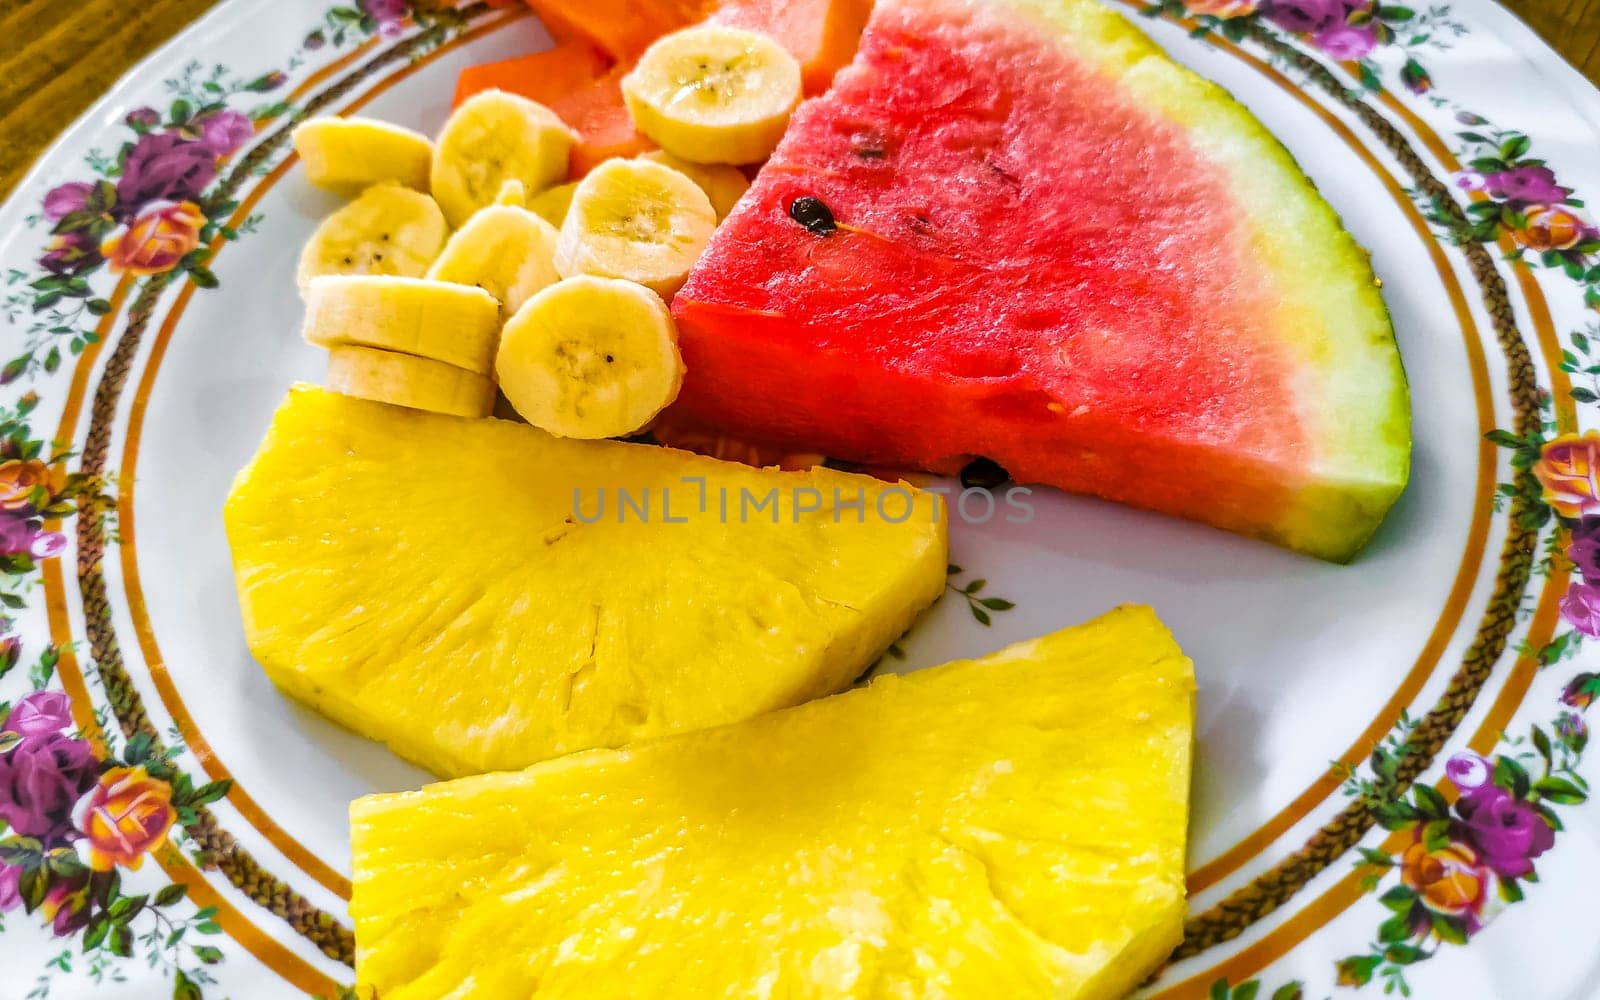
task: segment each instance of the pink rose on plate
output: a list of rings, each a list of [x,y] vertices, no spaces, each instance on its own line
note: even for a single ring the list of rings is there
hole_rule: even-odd
[[[12,707],[0,730],[17,733],[24,737],[43,737],[61,733],[72,725],[71,704],[69,697],[62,691],[40,690],[25,696]]]
[[[0,554],[11,555],[20,555],[29,553],[39,533],[42,522],[22,514],[0,511]]]
[[[0,514],[0,554],[11,555],[18,555],[28,552],[36,532],[31,528],[29,519],[25,516]]]
[[[61,532],[39,531],[35,536],[29,546],[29,554],[36,559],[42,560],[55,557],[65,550],[67,542],[65,535]]]
[[[71,812],[83,793],[93,786],[98,776],[100,763],[87,742],[60,735],[25,740],[0,758],[0,816],[16,834],[41,839],[49,848],[76,838]]]
[[[222,110],[199,116],[187,126],[198,134],[198,142],[217,156],[227,155],[235,151],[254,135],[254,126],[248,116],[234,110]]]
[[[1572,530],[1566,553],[1581,575],[1592,582],[1600,583],[1600,516],[1585,516]]]
[[[1339,25],[1316,33],[1311,40],[1315,46],[1336,60],[1349,61],[1361,59],[1371,52],[1377,43],[1376,31],[1369,21],[1360,25]]]
[[[146,131],[160,124],[161,116],[155,109],[148,107],[140,107],[130,111],[124,116],[124,121],[128,126],[137,130]]]
[[[1600,588],[1587,582],[1580,581],[1573,584],[1560,602],[1560,611],[1563,618],[1582,634],[1592,637],[1600,637]]]
[[[154,201],[176,202],[197,197],[216,176],[216,155],[206,143],[189,137],[179,131],[148,132],[138,138],[124,161],[123,172],[116,185],[116,198],[119,217],[125,218]]]
[[[83,210],[93,189],[93,185],[86,182],[69,182],[57,186],[46,193],[42,203],[42,210],[45,217],[52,221],[58,221],[71,213]]]
[[[1344,21],[1347,15],[1345,5],[1339,0],[1266,0],[1260,8],[1262,13],[1277,26],[1289,32],[1309,34],[1326,30]]]
[[[1461,797],[1455,807],[1468,838],[1477,848],[1481,860],[1503,878],[1521,878],[1533,873],[1533,861],[1554,845],[1555,832],[1532,803],[1516,798],[1509,792],[1497,786],[1487,785]]]
[[[29,555],[36,559],[44,559],[58,555],[66,547],[66,538],[62,533],[42,531],[42,521],[35,517],[29,517],[24,513],[0,510],[0,554],[11,555]]]
[[[21,902],[21,898],[18,883],[21,872],[21,868],[5,865],[0,865],[0,913],[4,913],[17,907]]]
[[[1456,787],[1464,793],[1470,793],[1490,784],[1492,776],[1492,768],[1484,758],[1472,753],[1457,753],[1446,762],[1446,775]]]
[[[1554,172],[1547,166],[1534,165],[1519,167],[1482,176],[1482,186],[1491,196],[1499,200],[1529,203],[1551,203],[1563,201],[1572,192],[1557,182]]]
[[[381,34],[387,37],[393,37],[403,30],[404,21],[410,14],[410,0],[359,0],[359,8],[377,23]]]

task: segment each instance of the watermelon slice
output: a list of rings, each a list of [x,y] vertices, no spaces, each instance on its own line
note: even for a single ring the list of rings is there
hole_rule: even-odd
[[[1230,95],[1172,62],[1138,30],[1091,0],[879,0],[856,57],[826,96],[803,105],[769,164],[722,228],[673,304],[688,372],[675,416],[718,430],[876,465],[952,472],[977,455],[994,459],[1017,478],[1207,522],[1331,560],[1346,561],[1365,543],[1406,484],[1410,457],[1409,399],[1394,335],[1368,259],[1280,144]]]

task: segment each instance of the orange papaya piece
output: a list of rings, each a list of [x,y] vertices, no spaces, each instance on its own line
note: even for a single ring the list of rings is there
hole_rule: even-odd
[[[551,31],[562,35],[575,34],[589,39],[601,50],[617,60],[630,62],[659,37],[686,26],[702,21],[716,6],[714,0],[526,0]]]
[[[564,43],[546,51],[468,67],[459,73],[452,108],[477,93],[491,89],[499,89],[525,97],[548,106],[591,84],[606,73],[607,61],[588,41],[578,40]]]
[[[852,60],[873,5],[871,0],[726,0],[712,17],[713,22],[763,33],[773,38],[786,48],[801,65],[804,90],[808,96],[816,96],[827,90],[836,71]]]
[[[616,157],[629,157],[655,148],[655,144],[635,130],[623,100],[619,82],[631,66],[617,66],[594,82],[550,104],[551,109],[579,134],[570,154],[571,177],[580,177],[604,160]]]

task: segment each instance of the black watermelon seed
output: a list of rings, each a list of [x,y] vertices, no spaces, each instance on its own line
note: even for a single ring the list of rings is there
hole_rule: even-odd
[[[837,230],[837,223],[831,210],[818,198],[811,196],[802,196],[790,204],[788,213],[793,220],[815,235],[826,236]]]
[[[993,489],[1005,484],[1011,479],[1006,470],[997,463],[987,458],[981,457],[969,463],[961,470],[959,478],[963,488]]]

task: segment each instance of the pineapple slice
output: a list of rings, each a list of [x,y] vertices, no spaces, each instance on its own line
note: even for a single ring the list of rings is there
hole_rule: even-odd
[[[943,590],[947,557],[946,526],[935,495],[834,471],[779,474],[646,445],[562,440],[522,424],[426,414],[299,386],[292,390],[255,458],[236,480],[225,511],[247,638],[254,654],[281,690],[441,776],[517,768],[561,753],[731,722],[835,692],[851,683]],[[619,489],[633,499],[619,523]],[[648,522],[634,509],[648,496]],[[775,493],[776,507],[751,508]],[[741,489],[752,498],[740,515]]]
[[[1157,967],[1181,938],[1194,683],[1191,665],[1150,609],[1128,606],[1081,626],[1016,645],[977,661],[960,661],[723,728],[547,762],[521,772],[488,775],[357,800],[351,808],[358,984],[386,1000],[534,997],[1035,998],[1102,1000],[1121,997]]]

